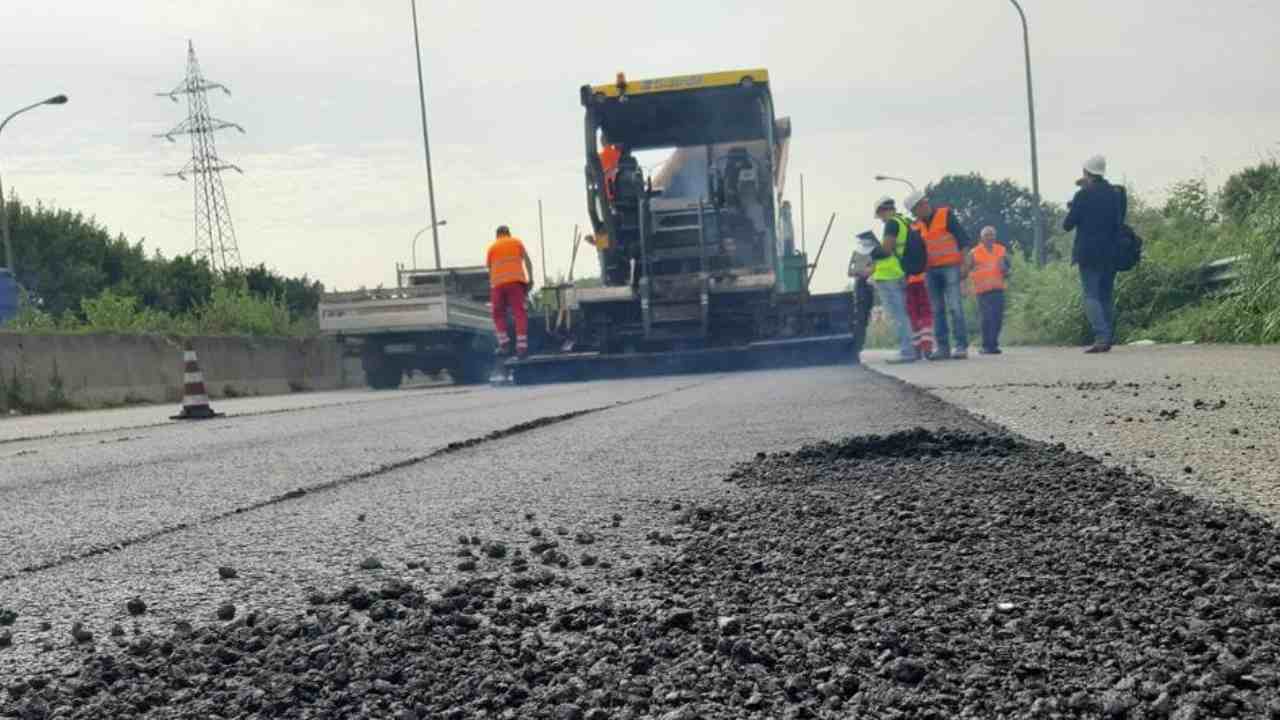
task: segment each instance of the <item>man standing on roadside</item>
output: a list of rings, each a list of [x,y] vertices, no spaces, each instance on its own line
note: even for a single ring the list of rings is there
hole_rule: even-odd
[[[1010,264],[1004,245],[996,241],[996,229],[992,226],[986,226],[980,231],[980,243],[966,255],[966,266],[978,303],[982,337],[981,354],[1001,354],[999,339],[1005,307],[1005,291]]]
[[[874,293],[868,280],[872,267],[872,262],[869,256],[855,249],[848,266],[848,276],[853,282],[852,292],[853,298],[851,325],[855,351],[854,363],[861,363],[861,352],[864,348],[874,297]]]
[[[910,320],[906,304],[906,275],[901,264],[901,260],[906,250],[910,228],[910,222],[896,212],[895,201],[889,197],[883,197],[877,204],[875,213],[877,218],[885,223],[880,246],[874,249],[871,256],[874,264],[870,277],[880,298],[881,303],[891,318],[899,339],[899,354],[887,362],[893,364],[910,363],[919,359],[913,343]]]
[[[1114,285],[1117,272],[1114,257],[1118,232],[1127,212],[1127,199],[1123,190],[1105,180],[1106,162],[1103,156],[1094,156],[1084,163],[1080,186],[1069,206],[1069,211],[1063,226],[1066,231],[1076,230],[1072,253],[1072,262],[1079,266],[1085,312],[1094,334],[1094,343],[1084,351],[1088,354],[1109,352],[1115,339],[1115,318]]]
[[[504,225],[497,228],[495,241],[488,248],[486,264],[490,274],[492,316],[497,336],[497,355],[507,355],[509,351],[509,336],[506,314],[509,308],[514,318],[516,329],[516,353],[520,358],[528,354],[528,317],[525,304],[533,272],[531,260],[523,244],[518,238],[511,236],[509,228]]]
[[[972,245],[970,238],[958,221],[950,207],[944,206],[933,208],[924,193],[917,190],[908,195],[906,203],[917,221],[912,227],[924,238],[928,257],[925,278],[934,317],[934,331],[937,348],[933,357],[937,359],[967,359],[968,338],[961,287],[964,250]],[[954,338],[954,352],[952,348],[952,334]]]

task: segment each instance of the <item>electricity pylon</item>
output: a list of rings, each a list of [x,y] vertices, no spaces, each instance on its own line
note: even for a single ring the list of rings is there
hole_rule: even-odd
[[[166,133],[155,135],[175,143],[178,135],[191,135],[192,158],[180,171],[166,174],[186,181],[189,175],[194,181],[195,251],[197,255],[206,257],[214,271],[225,272],[240,268],[242,263],[221,176],[222,171],[231,170],[244,174],[240,167],[220,159],[215,148],[214,133],[230,127],[245,133],[240,125],[210,117],[207,90],[220,89],[229,96],[231,92],[224,85],[210,81],[203,76],[192,44],[189,40],[186,78],[173,91],[156,94],[178,102],[180,94],[187,97],[189,115],[187,119]]]

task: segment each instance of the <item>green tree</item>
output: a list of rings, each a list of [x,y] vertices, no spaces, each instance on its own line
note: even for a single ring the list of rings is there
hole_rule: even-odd
[[[1273,197],[1276,192],[1280,190],[1280,163],[1270,160],[1245,169],[1232,175],[1224,185],[1220,195],[1220,207],[1225,218],[1237,224],[1245,224],[1254,210],[1264,198]]]
[[[87,308],[116,309],[108,325],[119,326],[118,318],[155,312],[175,316],[190,314],[210,304],[218,287],[247,292],[260,299],[285,307],[294,319],[314,316],[325,286],[305,276],[289,278],[261,265],[219,276],[204,259],[183,255],[168,259],[158,252],[148,258],[141,241],[131,244],[122,234],[114,237],[94,220],[72,211],[26,205],[13,196],[8,202],[19,282],[26,290],[27,306],[42,315],[27,314],[28,325],[86,319]],[[137,306],[123,307],[120,298],[128,298]],[[234,305],[224,300],[223,307]]]
[[[1209,190],[1205,178],[1196,178],[1173,183],[1162,211],[1164,217],[1172,219],[1184,219],[1203,224],[1210,224],[1218,222],[1219,216],[1213,197]]]
[[[118,256],[133,251],[126,243],[116,243],[106,231],[93,220],[71,211],[50,209],[38,204],[34,208],[12,197],[8,209],[18,282],[27,289],[31,300],[36,306],[54,315],[59,315],[68,310],[78,311],[82,298],[97,296],[108,284],[110,271],[121,271],[128,261]],[[109,264],[108,256],[116,255]]]
[[[162,261],[157,264],[159,292],[163,300],[156,306],[171,313],[184,313],[189,312],[209,301],[218,282],[217,276],[206,259],[182,255],[166,262]]]
[[[926,191],[933,205],[950,205],[964,227],[976,239],[982,227],[989,225],[995,227],[998,236],[1008,247],[1020,249],[1026,257],[1031,257],[1034,247],[1035,205],[1031,191],[1011,180],[991,181],[976,173],[948,175],[927,187]],[[1061,208],[1052,204],[1041,202],[1046,220],[1046,238],[1059,223],[1062,216]]]
[[[306,275],[296,278],[285,277],[269,269],[263,263],[234,273],[236,277],[228,277],[228,282],[237,282],[242,279],[249,292],[261,298],[281,300],[294,317],[307,317],[315,314],[324,291],[323,283],[310,280]]]

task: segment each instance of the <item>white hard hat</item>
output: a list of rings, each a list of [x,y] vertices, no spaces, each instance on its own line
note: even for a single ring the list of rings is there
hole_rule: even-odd
[[[1096,155],[1086,160],[1083,166],[1083,170],[1089,174],[1102,177],[1106,175],[1106,161],[1104,157],[1100,155]]]
[[[904,201],[905,210],[913,211],[916,206],[923,200],[926,199],[925,193],[919,190],[914,190],[907,195]]]
[[[883,196],[878,200],[875,208],[877,212],[886,207],[895,207],[895,202],[893,198],[889,196]]]

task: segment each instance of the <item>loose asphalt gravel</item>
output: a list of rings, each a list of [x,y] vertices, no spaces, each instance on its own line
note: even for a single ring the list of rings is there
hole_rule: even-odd
[[[16,443],[8,447],[36,451],[6,460],[0,488],[0,517],[8,573],[0,581],[0,606],[19,611],[12,648],[0,651],[0,674],[59,667],[84,651],[68,632],[77,621],[101,639],[117,624],[150,631],[183,620],[213,619],[222,603],[279,608],[303,608],[308,592],[360,578],[407,575],[446,584],[457,574],[456,536],[476,532],[489,537],[523,537],[524,514],[534,511],[549,535],[620,513],[627,519],[599,542],[625,554],[642,554],[655,505],[673,494],[720,494],[725,466],[737,459],[842,435],[934,423],[967,423],[966,416],[857,367],[735,374],[530,388],[476,389],[463,394],[391,394],[383,402],[152,428],[138,442],[115,443],[112,432]],[[454,451],[447,448],[525,423],[568,415],[565,419]],[[127,615],[124,604],[136,595],[150,608],[141,618]],[[358,566],[376,555],[384,568],[370,572]],[[238,578],[221,579],[220,566],[234,566]]]
[[[111,451],[111,432],[7,443],[0,471],[45,455],[39,482],[0,481],[0,497],[28,503],[0,520],[0,531],[49,500],[75,503],[77,524],[96,526],[87,542],[48,514],[1,539],[22,556],[0,583],[0,717],[391,717],[395,718],[1068,717],[1280,717],[1280,535],[1259,516],[1180,495],[1164,484],[1053,446],[1024,442],[900,383],[854,367],[398,396],[332,411],[316,408],[222,421],[224,429],[158,428],[135,445],[133,462]],[[216,478],[185,469],[178,454],[218,471]],[[111,499],[129,482],[137,483],[128,503]],[[199,488],[197,510],[190,509],[184,485]],[[147,504],[124,523],[115,518],[132,504]],[[202,452],[177,453],[177,442],[195,442]]]

